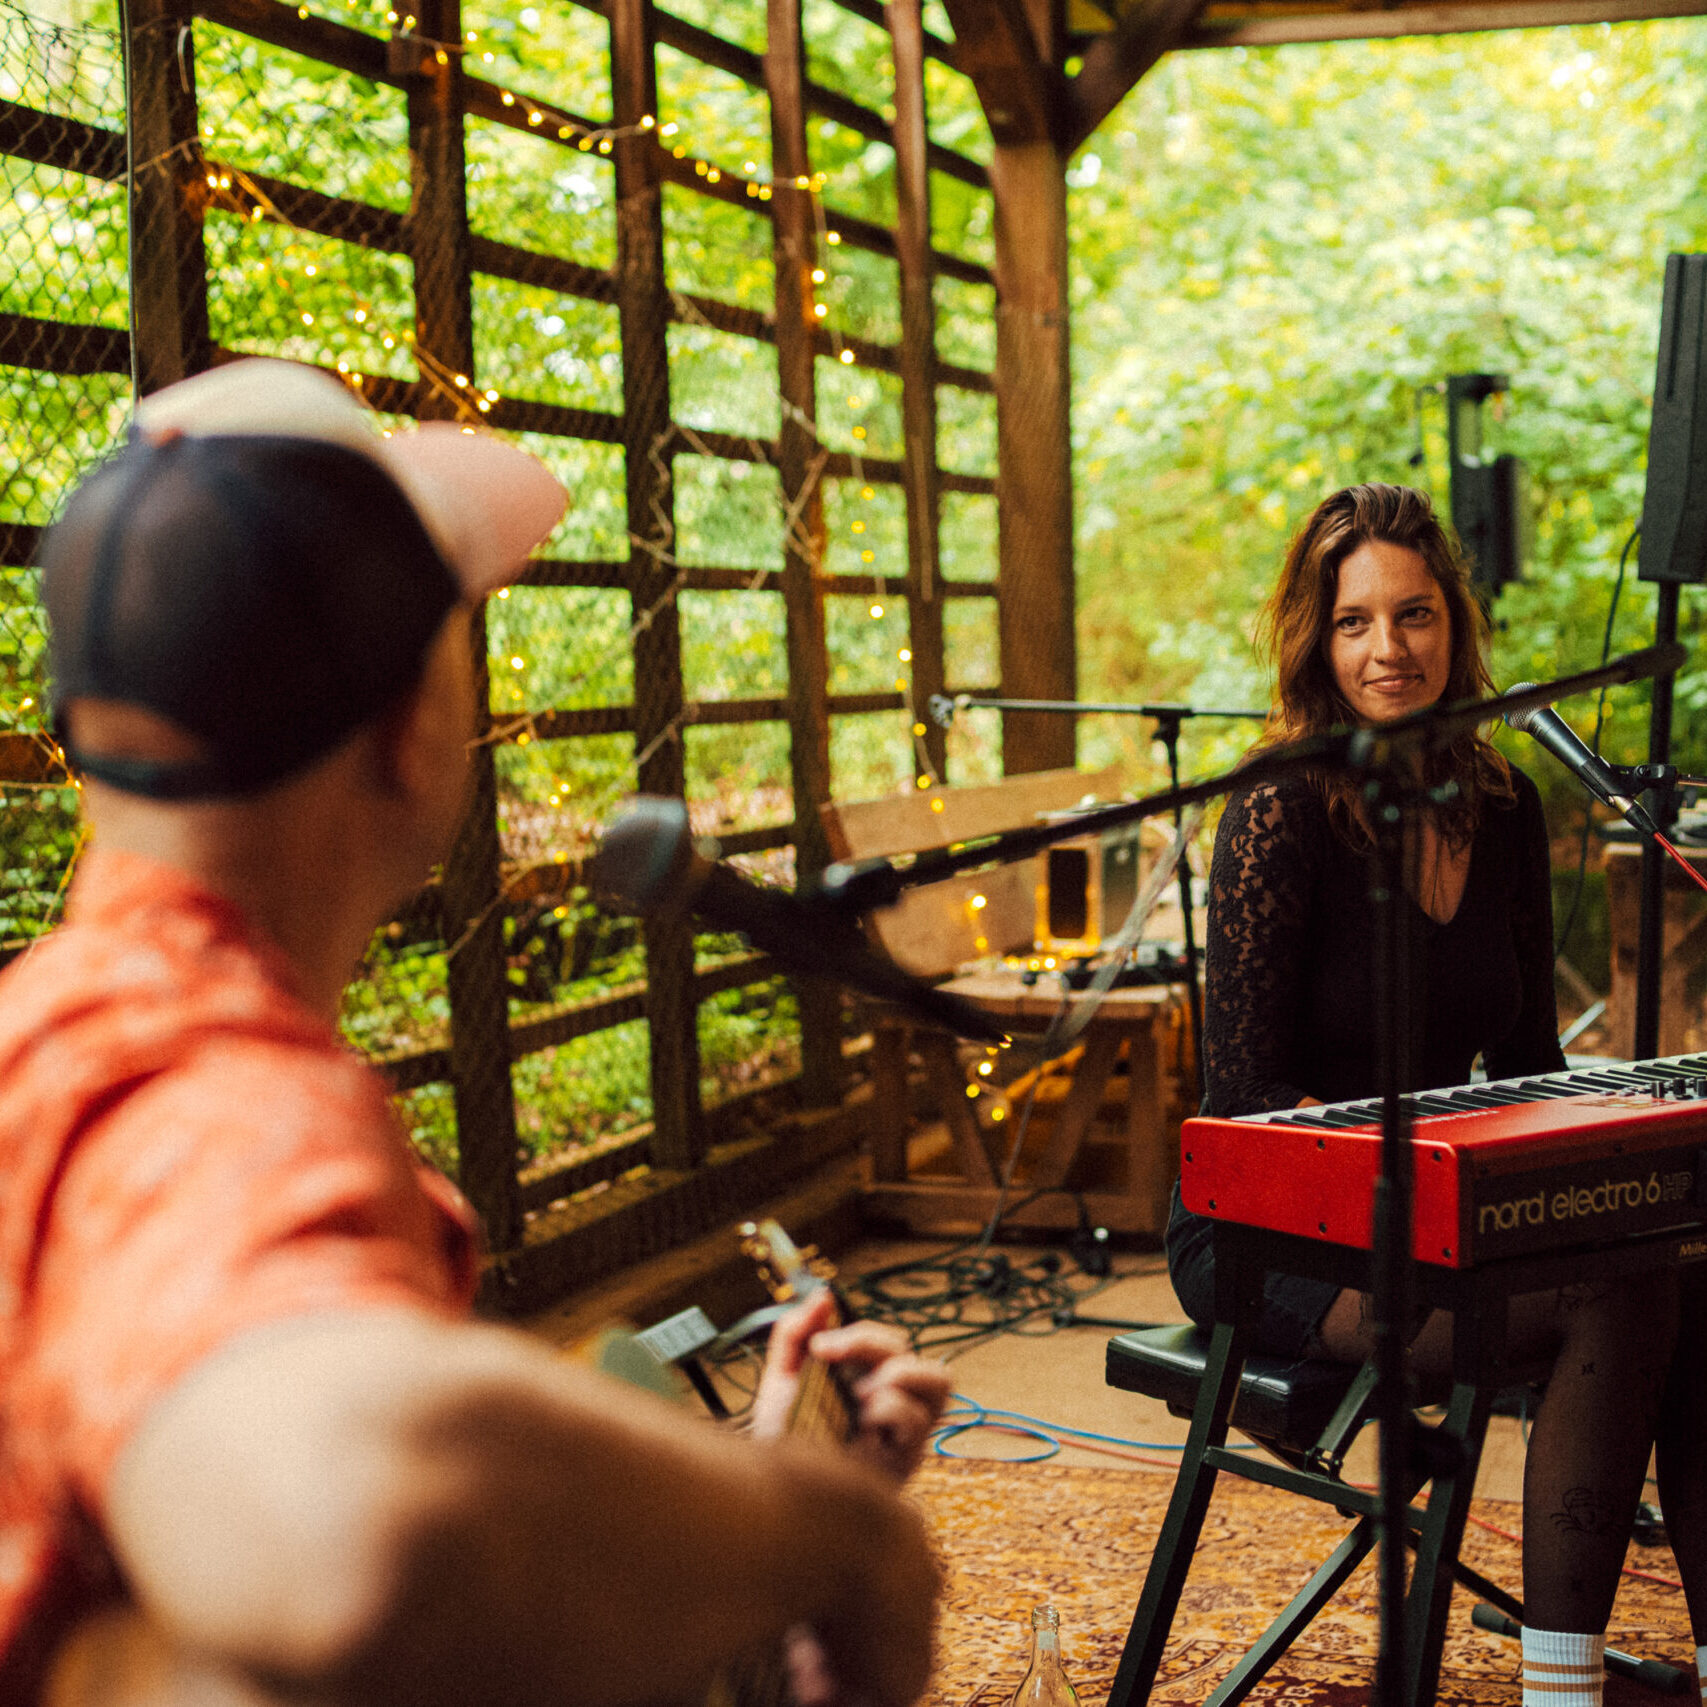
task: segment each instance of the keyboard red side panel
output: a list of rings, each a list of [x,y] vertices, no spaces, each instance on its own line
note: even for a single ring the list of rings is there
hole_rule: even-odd
[[[1326,1131],[1196,1117],[1182,1125],[1181,1195],[1187,1208],[1201,1214],[1367,1250],[1372,1244],[1374,1184],[1379,1170],[1380,1131],[1374,1127]],[[1450,1267],[1460,1266],[1460,1170],[1452,1145],[1420,1136],[1416,1142],[1414,1248],[1417,1259]],[[1442,1116],[1437,1124],[1455,1123],[1457,1116]]]
[[[1667,1142],[1690,1136],[1702,1123],[1701,1104],[1661,1102],[1641,1095],[1588,1095],[1419,1119],[1414,1127],[1415,1187],[1414,1252],[1418,1260],[1450,1267],[1468,1266],[1465,1250],[1474,1180]],[[1381,1148],[1378,1126],[1326,1130],[1235,1120],[1195,1118],[1182,1125],[1182,1198],[1195,1213],[1366,1249],[1372,1245],[1373,1199]]]

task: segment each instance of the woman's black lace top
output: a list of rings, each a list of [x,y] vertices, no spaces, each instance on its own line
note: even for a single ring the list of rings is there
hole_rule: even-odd
[[[1333,832],[1321,794],[1302,779],[1255,785],[1230,799],[1217,834],[1211,871],[1206,968],[1206,1113],[1229,1116],[1294,1106],[1307,1095],[1330,1102],[1377,1094],[1373,920],[1365,859]],[[1414,1044],[1418,1089],[1464,1083],[1479,1053],[1491,1078],[1558,1070],[1565,1064],[1556,1037],[1549,854],[1539,797],[1530,779],[1514,771],[1515,802],[1485,802],[1474,839],[1462,902],[1450,922],[1437,923],[1407,894],[1402,903],[1412,938]]]

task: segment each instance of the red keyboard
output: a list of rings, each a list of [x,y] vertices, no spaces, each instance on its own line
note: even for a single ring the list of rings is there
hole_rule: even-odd
[[[1421,1262],[1468,1269],[1500,1258],[1578,1246],[1593,1247],[1640,1234],[1707,1224],[1707,1055],[1700,1054],[1455,1087],[1405,1097],[1413,1119],[1415,1257]],[[1228,1119],[1193,1118],[1182,1126],[1182,1194],[1186,1207],[1200,1214],[1353,1247],[1369,1248],[1381,1145],[1379,1099]]]

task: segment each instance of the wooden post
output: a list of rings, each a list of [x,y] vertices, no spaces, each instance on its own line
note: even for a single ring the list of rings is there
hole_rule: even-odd
[[[130,188],[132,365],[139,395],[146,395],[208,366],[209,339],[203,218],[206,195],[205,170],[199,146],[190,6],[183,0],[131,0],[125,49],[128,55],[133,153],[137,168]]]
[[[664,273],[661,178],[657,168],[655,129],[639,130],[641,119],[657,113],[654,19],[650,0],[609,0],[614,122],[620,134],[614,149],[618,211],[616,276],[623,365],[626,491],[631,608],[638,627],[633,648],[635,735],[641,792],[682,797],[685,792],[682,673],[679,616],[674,590],[673,445],[667,336],[670,308]],[[693,932],[689,917],[645,920],[653,1123],[652,1160],[661,1167],[692,1168],[706,1149],[701,1116]]]
[[[783,587],[786,610],[792,781],[797,879],[809,877],[831,862],[818,808],[830,798],[828,667],[822,571],[825,541],[822,476],[825,454],[816,430],[815,348],[817,323],[811,274],[816,263],[815,217],[811,191],[798,186],[811,172],[806,133],[804,50],[800,0],[767,0],[768,36],[765,70],[771,109],[776,338],[782,416],[778,450],[783,503],[791,521],[785,542]],[[796,984],[802,1023],[803,1093],[809,1105],[828,1106],[841,1100],[840,995],[836,988],[812,979]]]
[[[451,1025],[450,1066],[457,1121],[460,1185],[482,1218],[489,1247],[499,1253],[514,1244],[520,1227],[516,1167],[517,1132],[509,1061],[508,994],[501,911],[495,768],[490,744],[479,740],[473,749],[471,802],[445,867],[442,891]],[[450,53],[443,65],[426,53],[406,85],[413,207],[407,228],[416,300],[416,353],[422,379],[421,418],[456,419],[460,413],[455,375],[471,383],[474,371],[460,54]],[[459,0],[421,0],[419,34],[431,41],[456,43],[462,40]],[[480,737],[490,728],[486,627],[483,609],[471,623]]]
[[[889,0],[885,12],[893,46],[895,119],[891,130],[896,157],[898,212],[896,239],[900,267],[904,446],[903,475],[908,525],[909,641],[914,708],[925,727],[924,746],[932,769],[946,780],[946,731],[923,712],[932,696],[944,693],[946,682],[939,549],[940,496],[938,470],[935,327],[924,67],[924,39],[920,0]]]
[[[999,626],[1002,691],[1008,697],[1066,699],[1077,697],[1065,162],[1052,140],[996,145],[990,168],[995,207],[997,306],[996,386],[998,405]],[[1058,715],[1009,713],[1004,716],[1004,769],[1008,774],[1073,765],[1075,761],[1075,720]]]

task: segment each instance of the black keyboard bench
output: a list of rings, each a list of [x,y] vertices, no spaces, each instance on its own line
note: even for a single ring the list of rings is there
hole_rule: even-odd
[[[1377,1544],[1379,1496],[1342,1480],[1343,1457],[1368,1418],[1376,1384],[1372,1363],[1357,1368],[1318,1360],[1291,1360],[1246,1352],[1266,1246],[1248,1230],[1223,1226],[1217,1230],[1218,1297],[1226,1319],[1208,1335],[1189,1325],[1127,1331],[1108,1342],[1104,1373],[1109,1386],[1155,1398],[1193,1424],[1107,1707],[1142,1707],[1154,1685],[1218,1473],[1223,1470],[1328,1504],[1354,1520],[1350,1531],[1206,1702],[1206,1707],[1230,1707],[1249,1693]],[[1414,1564],[1405,1609],[1407,1707],[1425,1707],[1434,1700],[1452,1585],[1459,1582],[1520,1625],[1522,1603],[1458,1559],[1493,1395],[1513,1373],[1499,1357],[1485,1356],[1488,1330],[1478,1323],[1470,1334],[1440,1419],[1415,1428],[1416,1464],[1408,1484]],[[1667,1692],[1693,1692],[1694,1675],[1608,1649],[1606,1668]],[[1224,1442],[1230,1427],[1250,1435],[1278,1461],[1228,1448]],[[1425,1484],[1430,1496],[1421,1510],[1414,1501]]]

